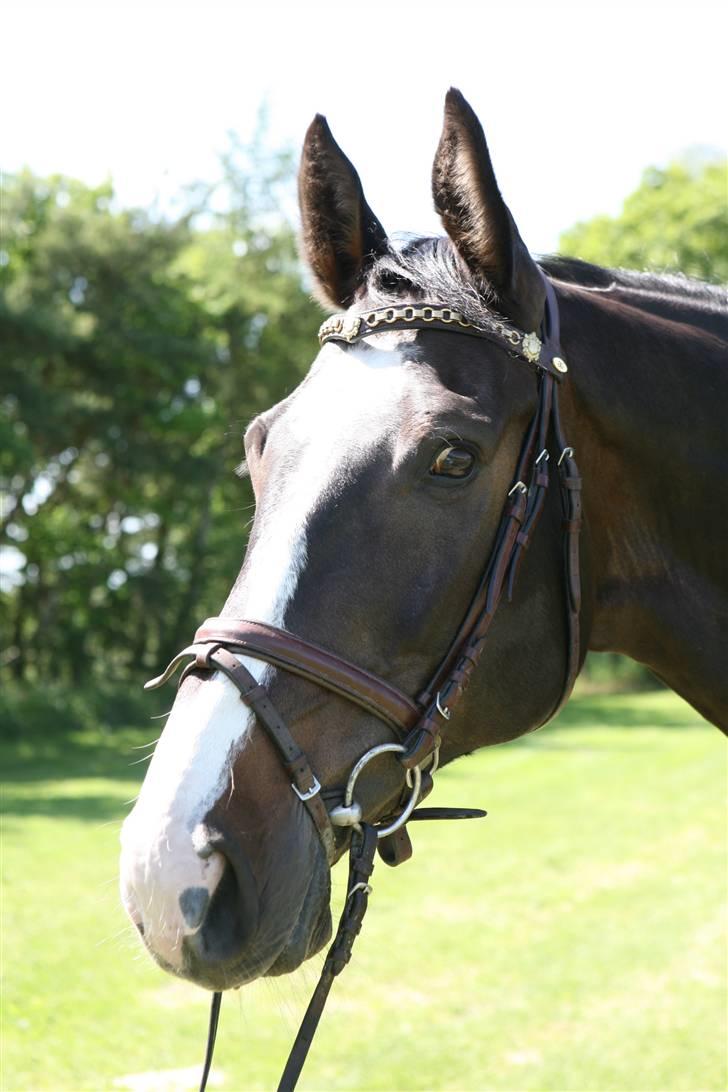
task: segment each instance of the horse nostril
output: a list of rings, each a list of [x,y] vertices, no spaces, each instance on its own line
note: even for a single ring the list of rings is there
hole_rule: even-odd
[[[187,887],[179,897],[179,906],[188,928],[196,929],[201,925],[210,901],[210,896],[206,887]]]
[[[190,964],[211,965],[239,960],[252,941],[258,927],[259,909],[256,883],[247,858],[235,840],[213,832],[212,836],[215,853],[213,860],[218,860],[222,867],[221,875],[202,907],[202,896],[197,896],[195,888],[188,888],[180,894],[180,908],[187,922],[186,911],[196,911],[200,916],[196,926],[188,925],[191,931],[185,938],[185,948]],[[188,905],[182,906],[183,897]]]

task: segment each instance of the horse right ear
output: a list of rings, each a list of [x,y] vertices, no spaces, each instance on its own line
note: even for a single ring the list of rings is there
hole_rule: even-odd
[[[354,167],[336,143],[323,115],[316,115],[307,132],[304,142],[298,180],[299,201],[302,227],[302,254],[314,276],[317,296],[324,306],[336,309],[350,305],[372,258],[387,250],[386,233],[366,202],[359,177]]]
[[[455,248],[471,272],[494,292],[498,309],[526,331],[538,329],[543,312],[545,293],[540,273],[521,238],[512,216],[499,191],[482,127],[475,113],[459,91],[451,88],[446,98],[443,130],[433,165],[432,182],[435,207]]]

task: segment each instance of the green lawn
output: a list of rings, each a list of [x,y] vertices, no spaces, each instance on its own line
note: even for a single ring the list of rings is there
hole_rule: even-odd
[[[483,752],[442,772],[432,802],[486,806],[490,816],[482,822],[413,826],[414,860],[394,871],[378,863],[370,911],[351,966],[336,984],[301,1083],[301,1089],[598,1090],[705,1090],[726,1088],[726,946],[722,904],[726,893],[725,740],[671,693],[660,693],[574,699],[556,725],[510,745]],[[143,954],[118,905],[116,882],[118,828],[144,767],[130,765],[144,736],[130,731],[4,745],[0,755],[5,778],[3,853],[3,1090],[27,1089],[189,1089],[203,1055],[208,996],[161,973]],[[225,998],[214,1074],[221,1089],[273,1089],[317,974],[318,960],[291,978],[263,981]],[[346,876],[341,866],[333,879],[339,899]]]

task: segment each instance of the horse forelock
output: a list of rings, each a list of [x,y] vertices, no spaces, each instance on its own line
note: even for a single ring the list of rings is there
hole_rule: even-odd
[[[416,301],[440,302],[462,313],[468,321],[478,324],[486,316],[498,316],[495,308],[496,294],[485,279],[476,279],[458,254],[448,237],[430,237],[402,236],[397,243],[391,243],[387,251],[375,259],[368,270],[363,288],[367,306],[379,307],[397,304],[403,300]]]

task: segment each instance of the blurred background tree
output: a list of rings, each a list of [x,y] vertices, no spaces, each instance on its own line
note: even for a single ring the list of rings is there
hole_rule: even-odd
[[[301,378],[313,357],[319,313],[305,291],[293,233],[293,163],[290,153],[265,150],[265,120],[249,145],[232,137],[216,185],[190,187],[173,216],[117,208],[111,183],[94,188],[60,176],[44,179],[26,173],[6,178],[0,256],[0,334],[3,346],[3,381],[0,393],[0,541],[3,545],[0,672],[5,680],[3,719],[19,728],[26,719],[16,699],[23,690],[50,710],[49,718],[99,714],[105,722],[128,718],[142,679],[187,641],[193,621],[218,610],[240,566],[253,507],[249,484],[235,476],[245,424],[256,412],[284,396]],[[715,280],[728,278],[724,163],[684,161],[662,170],[651,168],[616,218],[600,216],[563,234],[561,250],[602,264],[673,269]],[[601,658],[587,669],[596,684],[639,680],[641,669],[616,657]]]
[[[663,169],[652,167],[645,171],[640,185],[625,201],[620,215],[616,217],[602,215],[576,225],[561,235],[560,252],[605,266],[647,270],[681,272],[689,276],[719,283],[728,282],[728,182],[726,161],[715,157],[709,150],[697,149]]]
[[[293,229],[275,210],[291,200],[292,162],[289,154],[264,152],[261,139],[246,147],[232,141],[218,186],[190,189],[176,219],[115,208],[111,184],[94,189],[63,177],[42,179],[27,173],[6,179],[0,272],[0,334],[3,346],[3,382],[0,394],[0,465],[2,566],[2,673],[20,682],[52,681],[66,687],[139,680],[187,639],[190,620],[219,608],[240,566],[252,504],[249,485],[235,476],[245,424],[258,410],[278,400],[298,382],[311,360],[319,318],[302,284]]]

